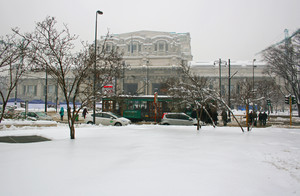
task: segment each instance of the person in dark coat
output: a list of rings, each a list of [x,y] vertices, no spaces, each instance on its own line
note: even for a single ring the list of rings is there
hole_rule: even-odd
[[[263,113],[261,112],[259,112],[258,119],[259,121],[259,125],[262,126],[263,122]]]
[[[212,111],[212,116],[211,116],[213,120],[215,125],[217,125],[218,121],[218,115],[217,111]]]
[[[265,111],[262,115],[262,122],[263,126],[266,126],[266,121],[268,117],[268,116]]]
[[[249,118],[248,116],[249,120],[249,122],[248,122],[251,126],[253,122],[253,114],[252,110],[249,114]]]
[[[83,116],[85,120],[86,116],[86,115],[88,112],[86,108],[85,107],[82,113],[82,117]]]
[[[227,124],[227,113],[224,109],[221,114],[223,123],[224,126],[228,125]]]
[[[257,126],[257,114],[254,110],[253,115],[253,125],[256,126]]]

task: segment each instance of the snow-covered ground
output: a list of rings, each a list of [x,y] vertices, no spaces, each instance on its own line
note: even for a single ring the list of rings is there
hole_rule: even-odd
[[[0,143],[0,195],[21,196],[59,195],[136,196],[197,196],[201,195],[258,196],[263,196],[267,195],[280,196],[300,195],[300,129],[266,128],[253,128],[251,132],[242,133],[239,128],[225,127],[213,128],[207,125],[197,132],[195,127],[147,125],[132,125],[124,127],[110,127],[81,125],[76,128],[76,140],[69,140],[69,130],[66,125],[58,124],[58,127],[40,128],[25,127],[21,129],[12,128],[0,130],[0,136],[38,135],[52,139],[52,141],[35,143],[17,144]]]

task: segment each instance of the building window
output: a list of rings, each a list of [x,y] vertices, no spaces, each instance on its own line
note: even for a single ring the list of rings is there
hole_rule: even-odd
[[[115,46],[111,43],[107,43],[109,44],[106,44],[105,48],[106,52],[110,52],[114,50],[115,48]]]
[[[165,52],[163,51],[168,51],[168,45],[166,41],[160,41],[154,44],[154,51]]]
[[[30,95],[36,96],[37,94],[37,86],[35,85],[28,85],[27,88],[27,94]]]
[[[48,93],[51,94],[55,94],[56,92],[56,86],[54,85],[48,85]]]
[[[133,95],[137,93],[138,87],[137,89],[138,85],[137,83],[125,83],[124,86],[124,93],[129,95]]]
[[[142,49],[142,44],[136,43],[132,42],[134,43],[131,42],[128,46],[128,52],[130,53],[134,53],[138,51],[140,52]]]
[[[26,95],[26,86],[23,86],[23,95]]]
[[[164,43],[159,43],[159,51],[164,51]]]

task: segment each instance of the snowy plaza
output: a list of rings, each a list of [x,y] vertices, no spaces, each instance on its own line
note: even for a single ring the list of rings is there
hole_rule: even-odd
[[[274,127],[262,128],[253,128],[251,132],[242,133],[240,128],[234,127],[218,127],[204,126],[198,132],[195,127],[148,125],[132,125],[121,127],[82,125],[76,125],[76,140],[69,139],[69,130],[67,126],[59,123],[57,127],[40,127],[8,128],[0,130],[0,137],[7,136],[18,136],[35,135],[47,138],[52,141],[32,143],[0,143],[0,174],[0,194],[13,196],[20,195],[28,196],[49,195],[90,195],[113,196],[125,195],[132,196],[164,196],[169,195],[176,196],[221,195],[242,196],[247,195],[263,196],[267,195],[278,196],[300,195],[300,130]]]

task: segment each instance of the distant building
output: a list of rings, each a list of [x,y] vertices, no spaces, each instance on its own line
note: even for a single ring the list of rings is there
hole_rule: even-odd
[[[124,71],[124,76],[122,80],[118,80],[117,85],[117,91],[126,94],[142,94],[147,95],[156,93],[165,94],[161,88],[161,84],[171,77],[178,77],[179,69],[182,62],[186,63],[192,60],[191,47],[191,39],[189,33],[162,32],[156,31],[137,31],[133,32],[120,34],[113,34],[107,39],[105,48],[109,50],[114,47],[118,47],[124,54],[123,59],[127,68]],[[101,43],[103,43],[106,37],[102,37]]]

